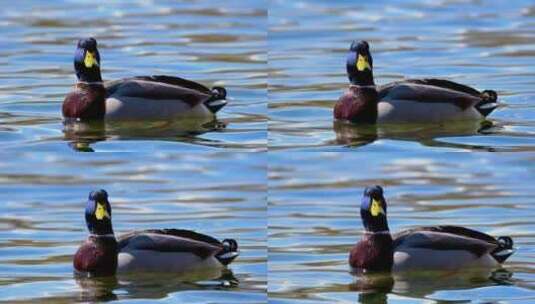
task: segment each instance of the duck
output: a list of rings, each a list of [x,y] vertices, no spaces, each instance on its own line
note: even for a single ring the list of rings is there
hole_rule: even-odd
[[[409,271],[456,271],[470,269],[490,269],[499,268],[515,251],[511,237],[507,236],[500,236],[496,238],[482,232],[459,226],[426,226],[405,230],[393,235],[390,232],[387,220],[387,205],[381,186],[365,187],[360,209],[361,217],[365,232],[362,238],[351,250],[349,256],[349,264],[354,272],[360,273],[381,272],[394,272],[401,273]]]
[[[483,120],[494,110],[498,107],[496,91],[490,90],[479,91],[471,87],[448,80],[432,78],[416,79],[408,79],[394,82],[381,86],[375,86],[373,72],[373,61],[367,41],[353,41],[350,47],[346,63],[347,74],[350,82],[349,88],[336,102],[333,113],[335,120],[347,121],[353,123],[377,124],[400,123],[441,123],[449,121]]]
[[[111,216],[112,214],[108,194],[105,190],[101,189],[90,192],[85,211],[85,221],[90,234],[76,252],[73,258],[73,265],[76,273],[90,277],[99,277],[112,276],[118,273],[154,273],[167,272],[180,273],[209,271],[215,269],[223,269],[233,261],[239,254],[237,241],[233,239],[226,239],[220,241],[210,236],[188,230],[178,229],[152,229],[129,232],[116,238],[112,226]]]
[[[74,58],[74,67],[78,81],[75,85],[73,90],[66,95],[62,107],[63,118],[70,120],[137,120],[187,118],[213,118],[216,113],[227,104],[225,87],[216,87],[209,89],[203,85],[183,78],[163,75],[145,76],[138,76],[118,80],[103,82],[100,69],[101,63],[96,39],[92,37],[78,40]]]

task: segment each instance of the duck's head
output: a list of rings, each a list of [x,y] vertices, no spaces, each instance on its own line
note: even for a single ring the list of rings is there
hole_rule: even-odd
[[[100,82],[102,81],[100,69],[100,56],[97,47],[97,41],[92,37],[78,40],[77,48],[75,53],[74,62],[74,66],[78,80],[88,82]]]
[[[85,212],[85,217],[87,226],[90,233],[97,235],[113,234],[112,224],[111,219],[111,208],[110,204],[108,200],[108,195],[106,191],[101,189],[102,190],[98,190],[90,192]]]
[[[361,203],[361,207],[360,211],[362,220],[366,231],[372,232],[385,231],[389,230],[387,220],[387,208],[386,201],[383,195],[383,188],[377,185],[370,187],[366,187],[364,191],[363,196]]]
[[[356,41],[352,42],[347,59],[346,65],[348,77],[351,83],[355,85],[366,86],[370,85],[374,85],[373,72],[373,61],[369,50],[369,46],[367,42],[362,40],[363,41]]]

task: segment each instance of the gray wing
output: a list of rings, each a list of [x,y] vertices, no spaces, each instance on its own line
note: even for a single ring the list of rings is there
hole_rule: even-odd
[[[395,250],[406,248],[421,248],[441,250],[464,250],[469,251],[478,256],[492,251],[499,246],[497,241],[492,237],[480,232],[462,227],[450,226],[439,226],[435,227],[423,227],[405,231],[399,233],[394,236],[394,246]]]
[[[200,103],[205,102],[211,98],[213,94],[209,89],[199,84],[178,77],[160,76],[142,76],[106,82],[104,83],[108,96],[117,98],[124,97],[132,97],[143,98],[149,100],[180,100],[186,102],[192,107]]]
[[[419,84],[434,86],[452,90],[462,92],[478,97],[481,95],[481,92],[473,88],[466,85],[443,79],[427,78],[422,79],[407,79],[400,82],[403,82]]]
[[[197,237],[187,237],[191,234],[173,234],[172,230],[156,230],[136,231],[123,235],[118,238],[118,245],[119,251],[136,249],[139,250],[147,250],[163,252],[190,252],[204,259],[205,258],[215,255],[223,249],[223,245],[214,239],[217,243],[213,242]],[[176,231],[185,231],[183,230],[173,230]]]
[[[474,106],[482,100],[480,92],[470,87],[450,81],[438,79],[414,79],[390,83],[379,87],[379,100],[407,100],[430,103],[449,103],[454,104],[462,109]]]

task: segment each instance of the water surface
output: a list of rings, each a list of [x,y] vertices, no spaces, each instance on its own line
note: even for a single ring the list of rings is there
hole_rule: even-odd
[[[388,153],[286,153],[270,153],[268,220],[269,235],[268,290],[271,303],[387,303],[410,303],[428,300],[432,303],[444,301],[472,301],[476,303],[526,303],[535,301],[535,207],[533,203],[535,174],[535,156],[531,154],[455,153],[418,153],[394,156]],[[461,225],[495,235],[508,235],[513,238],[517,251],[504,265],[504,270],[495,273],[470,271],[407,275],[356,277],[351,274],[347,263],[349,250],[360,238],[363,232],[359,208],[364,186],[382,184],[388,204],[389,228],[395,232],[414,227],[428,225]]]
[[[269,14],[269,143],[271,149],[337,151],[358,148],[365,151],[420,151],[424,149],[438,151],[515,151],[534,150],[535,114],[533,103],[535,96],[535,26],[533,1],[385,1],[287,1],[277,0],[270,3]],[[364,130],[358,127],[340,129],[332,124],[332,106],[348,86],[345,64],[347,51],[351,40],[369,40],[374,63],[375,84],[382,84],[406,78],[432,77],[449,79],[482,89],[492,89],[498,92],[502,104],[489,118],[491,125],[455,124],[408,126],[381,126],[374,130]]]
[[[177,150],[265,150],[267,141],[266,102],[266,37],[267,7],[265,1],[226,1],[224,6],[214,6],[212,1],[119,1],[96,3],[92,1],[26,1],[22,4],[12,2],[4,3],[0,12],[0,138],[6,151],[46,151],[63,152],[72,148],[79,148],[88,151],[128,151]],[[158,122],[147,126],[145,122],[127,126],[113,125],[74,134],[63,132],[61,105],[64,97],[72,88],[76,80],[73,68],[73,58],[78,38],[94,36],[98,40],[104,81],[140,75],[174,75],[197,81],[208,86],[219,85],[227,88],[230,103],[218,113],[217,128],[213,124],[183,125],[166,122]],[[75,143],[83,143],[81,148]]]
[[[102,153],[88,158],[79,154],[59,156],[54,153],[28,153],[18,156],[3,155],[3,160],[0,164],[0,199],[4,208],[0,219],[0,302],[13,303],[19,302],[68,303],[82,301],[155,299],[186,303],[266,303],[266,297],[266,168],[265,155],[253,153],[207,153],[182,155],[160,152],[153,155],[134,155],[122,153]],[[238,241],[241,254],[229,267],[229,271],[182,275],[162,275],[146,276],[138,274],[101,279],[81,279],[73,276],[72,256],[88,233],[85,225],[84,212],[89,191],[101,188],[108,190],[113,210],[113,224],[115,233],[120,234],[133,230],[157,228],[178,228],[194,230],[220,239],[234,238]]]

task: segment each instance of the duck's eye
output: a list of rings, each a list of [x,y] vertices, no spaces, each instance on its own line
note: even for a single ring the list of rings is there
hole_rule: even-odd
[[[359,71],[363,71],[366,69],[372,70],[371,69],[371,67],[368,61],[368,60],[367,56],[359,54],[358,55],[356,65],[357,70]]]
[[[372,199],[372,203],[370,208],[370,212],[372,216],[377,216],[380,214],[385,214],[385,212],[381,205],[381,203],[375,199]]]
[[[105,217],[109,219],[110,217],[110,216],[106,209],[101,203],[97,203],[97,205],[94,213],[97,220],[101,220],[105,218]]]
[[[96,57],[95,53],[88,51],[87,50],[85,56],[84,60],[84,64],[87,68],[91,68],[94,65],[99,66],[97,59],[96,61]]]

